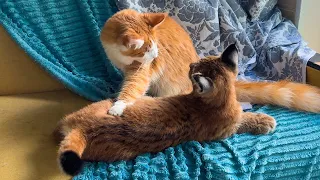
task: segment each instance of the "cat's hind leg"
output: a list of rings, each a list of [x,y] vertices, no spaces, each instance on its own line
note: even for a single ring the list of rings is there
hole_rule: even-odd
[[[266,114],[258,113],[247,112],[243,112],[241,121],[239,122],[237,133],[243,133],[262,134],[267,134],[274,131],[276,126],[276,122],[274,118]]]

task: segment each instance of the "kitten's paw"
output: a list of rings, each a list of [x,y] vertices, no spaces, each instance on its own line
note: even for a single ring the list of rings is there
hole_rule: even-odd
[[[274,118],[268,115],[264,114],[257,114],[256,124],[256,128],[255,133],[260,134],[266,134],[274,132],[274,131],[276,127],[276,122]]]
[[[111,115],[117,116],[121,116],[127,105],[123,100],[118,100],[118,102],[117,100],[109,110],[108,113]]]

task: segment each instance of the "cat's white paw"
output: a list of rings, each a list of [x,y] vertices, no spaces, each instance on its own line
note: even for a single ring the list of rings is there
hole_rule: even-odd
[[[111,115],[117,116],[121,116],[127,105],[127,103],[126,103],[122,100],[118,100],[118,102],[117,100],[109,110],[108,113]]]

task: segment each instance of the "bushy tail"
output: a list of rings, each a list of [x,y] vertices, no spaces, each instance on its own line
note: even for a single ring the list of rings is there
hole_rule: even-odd
[[[83,161],[81,158],[83,152],[86,146],[86,140],[81,131],[76,129],[73,129],[69,134],[68,133],[62,142],[61,141],[59,152],[59,161],[61,169],[67,174],[73,176],[77,175],[79,173],[83,166]]]
[[[256,104],[269,104],[281,106],[298,110],[320,113],[320,89],[309,85],[290,82],[286,81],[272,82],[251,82],[237,81],[236,84],[236,89],[237,97],[238,101],[243,102],[250,102]]]

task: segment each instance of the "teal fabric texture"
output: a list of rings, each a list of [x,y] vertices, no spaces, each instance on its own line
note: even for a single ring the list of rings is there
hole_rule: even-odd
[[[0,23],[17,43],[38,63],[47,71],[74,92],[92,101],[96,101],[110,97],[115,97],[122,80],[122,75],[107,59],[99,39],[100,30],[108,18],[118,11],[114,1],[102,0],[39,0],[18,1],[8,0],[0,0]]]
[[[252,111],[269,114],[277,120],[277,127],[274,133],[266,135],[237,134],[225,140],[213,142],[200,143],[198,142],[189,142],[173,147],[168,148],[162,152],[155,154],[143,154],[130,161],[121,161],[109,164],[101,162],[91,163],[85,163],[84,171],[73,179],[76,180],[129,179],[177,179],[181,180],[194,179],[210,179],[223,180],[227,179],[242,180],[253,179],[251,180],[264,179],[286,179],[295,180],[319,179],[320,175],[320,151],[319,147],[320,143],[320,114],[307,113],[294,111],[272,106],[255,106]]]

